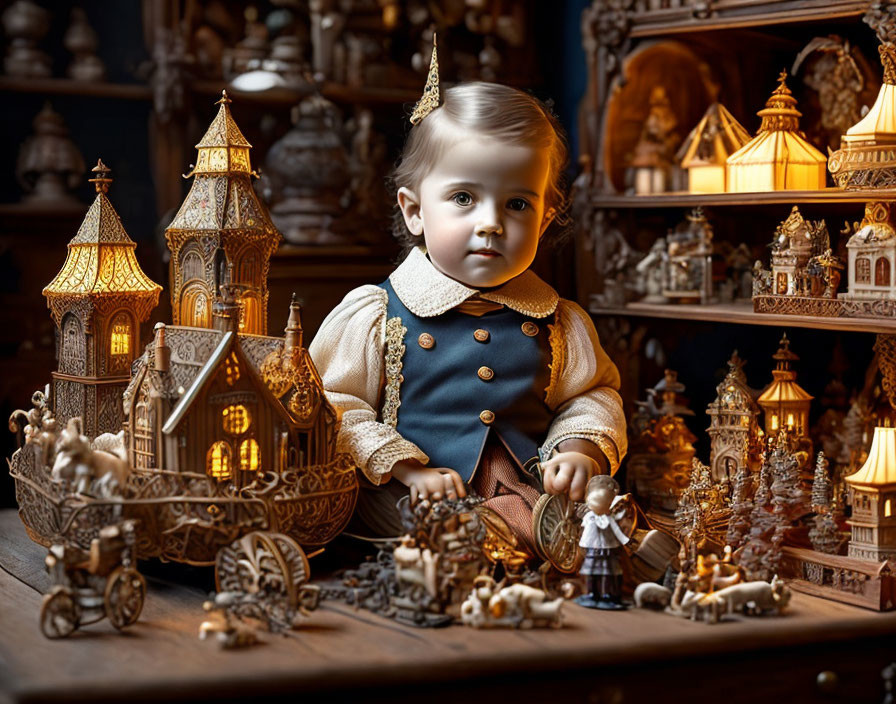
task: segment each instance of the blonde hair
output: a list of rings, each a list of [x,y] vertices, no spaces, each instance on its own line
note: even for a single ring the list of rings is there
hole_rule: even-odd
[[[402,155],[392,174],[392,184],[395,191],[404,186],[417,191],[421,182],[433,168],[450,142],[445,128],[449,125],[507,142],[521,143],[549,150],[549,175],[545,198],[546,210],[553,209],[555,222],[562,230],[567,224],[568,197],[566,191],[564,175],[568,160],[568,150],[564,131],[558,120],[546,106],[533,96],[520,90],[499,84],[483,82],[469,82],[444,90],[444,102],[410,130]],[[407,251],[420,242],[407,229],[400,210],[396,207],[392,231]]]

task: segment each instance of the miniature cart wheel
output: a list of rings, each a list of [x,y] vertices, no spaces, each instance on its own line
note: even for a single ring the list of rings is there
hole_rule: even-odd
[[[57,585],[51,592],[44,596],[40,614],[40,625],[43,635],[50,639],[57,639],[66,637],[76,630],[80,621],[80,610],[75,600],[71,589]]]
[[[298,604],[299,587],[309,579],[310,570],[307,558],[301,547],[291,538],[281,533],[252,532],[220,550],[216,560],[216,576],[217,592],[240,592],[251,595],[259,592],[280,593],[287,597],[289,606],[294,607]]]
[[[112,574],[107,581],[104,597],[104,603],[107,616],[114,627],[118,629],[122,629],[133,624],[138,620],[144,604],[146,592],[146,584],[143,576],[133,568],[118,567]]]
[[[554,568],[563,573],[576,573],[581,566],[584,556],[578,545],[582,528],[580,512],[584,507],[573,502],[565,495],[553,495],[543,494],[537,501],[533,510],[533,526],[537,549],[543,558],[550,562]]]

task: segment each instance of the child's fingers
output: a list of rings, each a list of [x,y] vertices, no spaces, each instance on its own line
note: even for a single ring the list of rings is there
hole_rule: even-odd
[[[578,467],[575,471],[570,484],[569,493],[570,499],[574,501],[580,501],[584,499],[585,494],[585,490],[589,476],[588,470],[582,467]]]
[[[554,489],[554,480],[556,472],[556,466],[546,466],[546,464],[542,464],[542,483],[545,493],[552,494],[556,493]]]
[[[442,479],[444,486],[444,490],[446,498],[451,499],[457,499],[457,489],[452,478],[451,473],[445,473],[442,475]]]
[[[450,470],[447,474],[451,479],[456,492],[456,497],[461,498],[465,497],[467,493],[462,479],[458,473]]]
[[[567,492],[570,486],[574,469],[572,465],[565,462],[560,464],[556,471],[555,476],[552,482],[554,493],[559,494]]]

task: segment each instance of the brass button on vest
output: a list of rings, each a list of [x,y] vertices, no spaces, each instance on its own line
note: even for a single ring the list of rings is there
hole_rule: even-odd
[[[435,344],[435,340],[433,336],[428,333],[421,333],[418,338],[418,343],[421,348],[428,350],[433,348]]]
[[[477,373],[480,379],[484,381],[489,381],[493,378],[495,374],[493,370],[487,366],[483,366],[478,369]]]
[[[488,425],[492,424],[495,419],[495,415],[492,411],[488,410],[483,410],[479,415],[480,420],[483,424]]]
[[[533,337],[537,336],[539,331],[538,325],[530,321],[525,321],[521,326],[522,331],[526,336]]]
[[[488,341],[490,337],[489,331],[482,329],[476,329],[473,334],[475,340],[479,342],[484,343]]]

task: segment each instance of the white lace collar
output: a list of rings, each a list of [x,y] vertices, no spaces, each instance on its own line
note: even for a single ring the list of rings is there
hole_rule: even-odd
[[[435,268],[421,247],[416,247],[388,279],[403,304],[414,314],[421,317],[431,317],[439,315],[453,308],[477,294],[483,299],[504,305],[522,314],[536,318],[544,318],[554,313],[559,301],[558,293],[529,269],[498,288],[480,292],[448,277]]]

